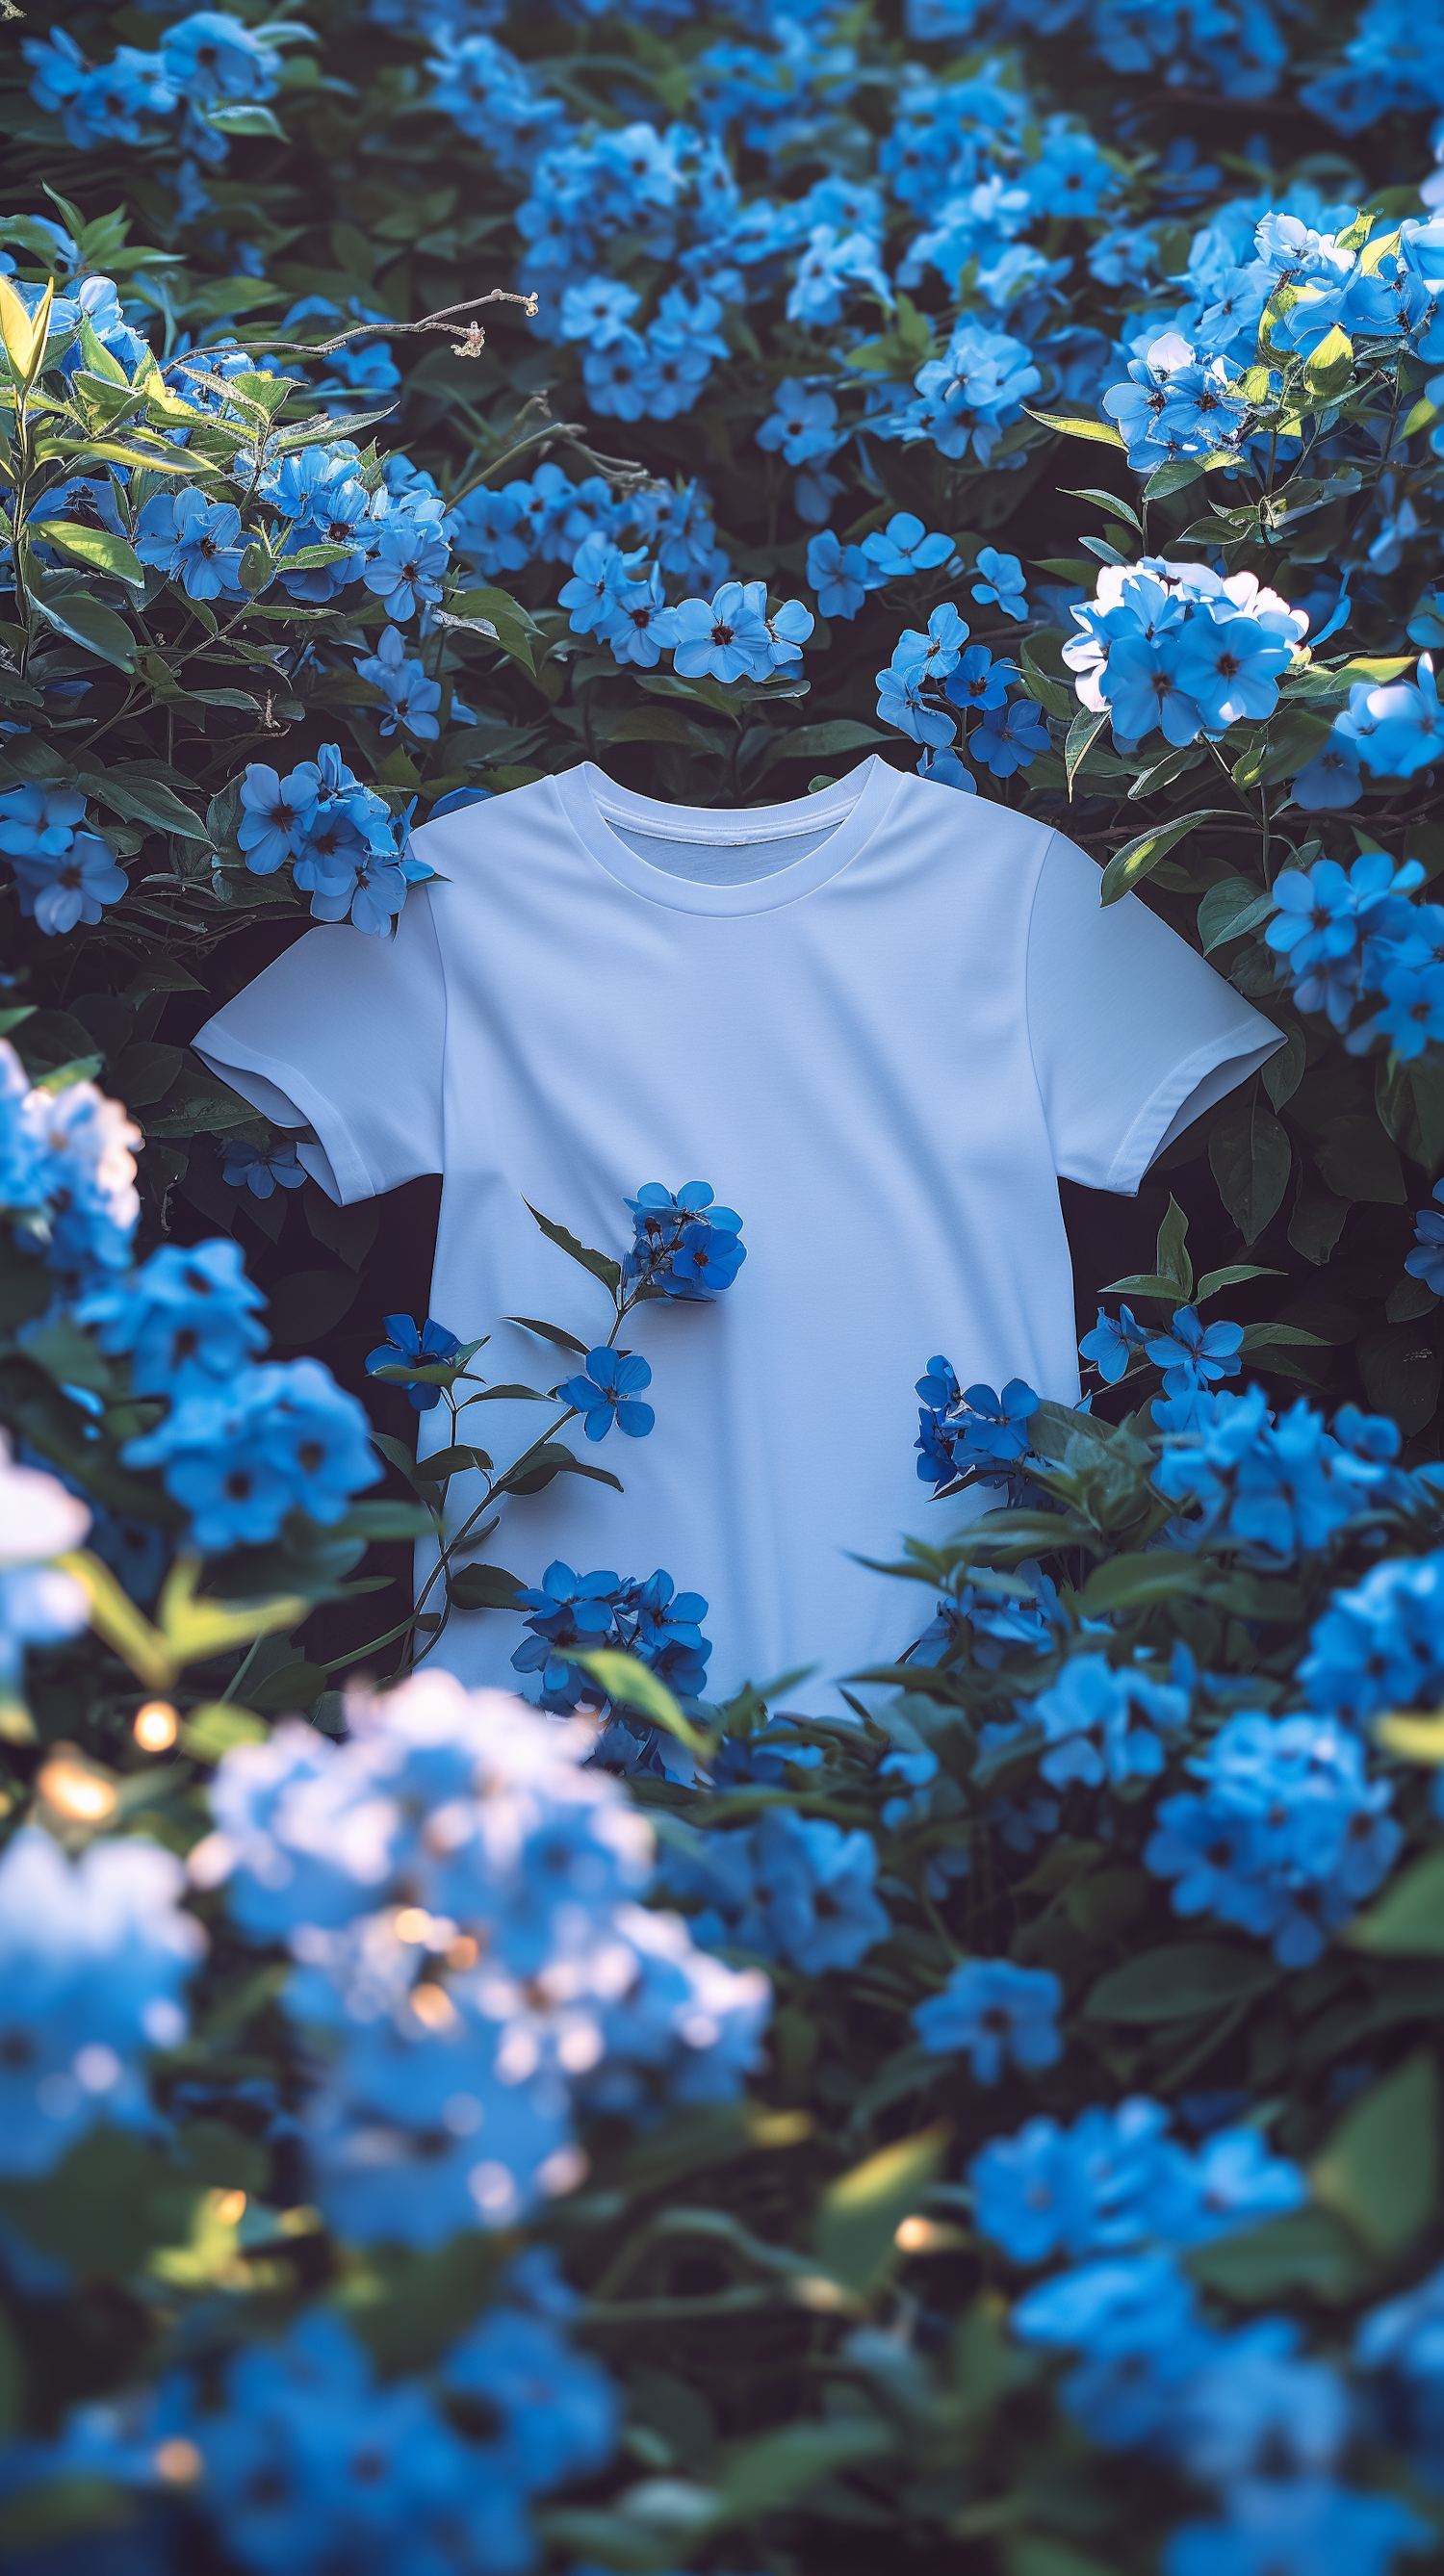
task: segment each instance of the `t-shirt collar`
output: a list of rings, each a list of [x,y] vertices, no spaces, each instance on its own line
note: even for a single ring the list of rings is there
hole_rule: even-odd
[[[619,787],[595,765],[585,762],[550,781],[565,819],[601,867],[637,895],[671,909],[715,916],[756,914],[786,905],[826,884],[850,864],[879,827],[902,783],[901,774],[874,755],[838,783],[813,795],[766,807],[693,808],[651,799]],[[635,852],[611,827],[611,818],[658,836],[658,859],[665,856],[665,842],[760,840],[827,834],[799,860],[741,884],[713,884],[674,875]]]

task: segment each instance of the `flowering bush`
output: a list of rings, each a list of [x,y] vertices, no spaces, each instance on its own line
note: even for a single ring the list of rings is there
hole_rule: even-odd
[[[3,78],[11,198],[0,238],[0,2566],[18,2576],[334,2576],[799,2576],[964,2565],[979,2576],[1390,2576],[1444,2547],[1440,1967],[1444,1946],[1444,934],[1439,651],[1444,645],[1444,8],[1396,1],[834,0],[321,0],[305,21],[154,0],[22,26]],[[807,793],[867,753],[1060,829],[1098,859],[1105,905],[1138,888],[1282,1033],[1263,1069],[1167,1148],[1134,1216],[1065,1205],[1086,1297],[1081,1410],[954,1347],[920,1367],[914,1632],[825,1719],[720,1669],[706,1630],[723,1569],[571,1566],[528,1542],[527,1498],[570,1474],[622,1485],[635,1440],[686,1443],[645,1350],[656,1301],[704,1335],[749,1291],[743,1216],[681,1173],[640,1183],[597,1246],[534,1210],[559,1287],[584,1269],[589,1307],[524,1319],[538,1384],[504,1387],[427,1297],[426,1183],[387,1210],[333,1205],[298,1147],[188,1050],[200,1022],[313,920],[386,941],[422,878],[416,824],[592,761],[662,799],[730,807]],[[466,1692],[428,1660],[454,1619],[503,1622],[518,1697]],[[510,1453],[480,1446],[499,1396],[543,1426]],[[820,1477],[850,1390],[809,1388]],[[503,1503],[513,1572],[482,1557]]]

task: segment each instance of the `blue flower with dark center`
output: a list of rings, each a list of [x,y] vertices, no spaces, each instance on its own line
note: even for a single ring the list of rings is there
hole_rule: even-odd
[[[652,1406],[636,1400],[641,1390],[651,1383],[651,1366],[641,1357],[600,1346],[587,1353],[584,1373],[579,1373],[558,1386],[555,1393],[582,1415],[586,1437],[594,1442],[603,1439],[614,1423],[631,1437],[644,1437],[654,1428],[655,1416]]]
[[[410,1314],[394,1314],[382,1318],[389,1339],[368,1354],[364,1365],[369,1374],[385,1367],[444,1362],[461,1347],[459,1337],[434,1319],[428,1318],[420,1331]],[[428,1382],[390,1380],[394,1384],[404,1384],[411,1406],[419,1412],[432,1410],[440,1401],[441,1386]]]
[[[972,1958],[954,1968],[944,1989],[915,2008],[911,2018],[925,2052],[936,2055],[967,2052],[975,2080],[988,2085],[996,2083],[1006,2061],[1032,2072],[1055,2063],[1063,2048],[1055,2022],[1064,1997],[1059,1980],[1050,1971],[1020,1968],[1005,1958]]]

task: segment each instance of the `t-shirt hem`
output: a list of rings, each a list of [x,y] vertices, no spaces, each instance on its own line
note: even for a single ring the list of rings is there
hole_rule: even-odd
[[[338,1114],[334,1103],[317,1090],[301,1070],[269,1051],[263,1059],[239,1041],[227,1038],[224,1043],[231,1052],[223,1054],[214,1043],[205,1043],[208,1032],[204,1029],[192,1043],[194,1051],[224,1080],[247,1097],[244,1082],[234,1078],[249,1072],[283,1093],[297,1110],[296,1126],[309,1125],[320,1140],[340,1193],[340,1204],[347,1205],[378,1194],[382,1186],[370,1170],[362,1153]]]
[[[1284,1033],[1275,1031],[1262,1043],[1257,1035],[1260,1015],[1251,1013],[1249,1019],[1212,1038],[1182,1061],[1156,1089],[1137,1114],[1110,1167],[1102,1187],[1115,1194],[1135,1195],[1175,1116],[1206,1075],[1236,1059],[1239,1069],[1236,1080],[1240,1082],[1285,1044]]]

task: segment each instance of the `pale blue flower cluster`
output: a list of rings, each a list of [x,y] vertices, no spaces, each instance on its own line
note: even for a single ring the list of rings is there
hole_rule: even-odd
[[[1129,750],[1160,729],[1174,747],[1221,735],[1235,722],[1268,717],[1278,705],[1278,685],[1308,627],[1308,618],[1246,572],[1223,577],[1206,566],[1144,556],[1137,565],[1104,564],[1093,599],[1070,611],[1079,633],[1062,648],[1082,707],[1111,716],[1114,741]]]
[[[210,163],[226,158],[225,130],[207,121],[216,110],[273,96],[280,78],[279,48],[302,31],[283,25],[251,27],[229,12],[203,9],[165,28],[155,54],[123,44],[108,63],[92,65],[68,31],[53,27],[45,38],[24,38],[20,50],[33,69],[31,95],[38,105],[61,116],[68,144],[81,151],[107,141],[136,145],[157,140],[170,122],[181,148]]]
[[[418,1676],[384,1699],[350,1706],[348,1741],[338,1747],[300,1724],[226,1755],[212,1795],[217,1831],[191,1865],[208,1884],[225,1880],[233,1920],[252,1938],[287,1940],[296,1963],[284,2002],[314,2050],[320,2077],[303,2116],[312,2193],[334,2223],[354,2239],[437,2246],[463,2227],[502,2229],[576,2184],[587,2170],[574,2125],[590,2106],[642,2118],[653,2104],[728,2100],[754,2063],[771,1996],[760,1970],[735,1971],[694,1945],[685,1924],[640,1903],[652,1880],[652,1833],[612,1776],[586,1764],[594,1730],[533,1715],[502,1693],[472,1693],[442,1673]]]

